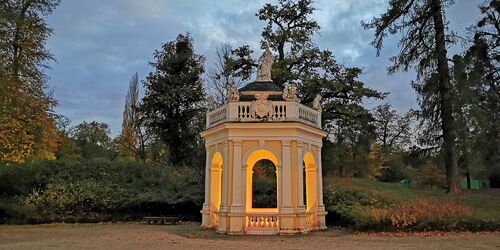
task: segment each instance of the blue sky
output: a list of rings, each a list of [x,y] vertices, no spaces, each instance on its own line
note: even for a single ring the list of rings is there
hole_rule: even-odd
[[[147,63],[152,60],[152,54],[163,42],[174,40],[177,34],[190,32],[194,40],[196,53],[205,55],[207,70],[213,61],[216,47],[222,43],[228,43],[235,47],[248,43],[256,52],[256,58],[260,55],[259,45],[261,29],[265,24],[254,15],[266,1],[208,0],[186,0],[182,1],[168,0],[63,0],[54,13],[48,17],[48,22],[53,28],[55,33],[47,42],[47,46],[55,56],[57,62],[51,63],[52,70],[47,71],[50,87],[59,104],[55,111],[70,118],[73,124],[93,120],[107,123],[111,126],[112,134],[116,135],[120,132],[124,98],[132,75],[137,71],[141,80],[153,69]],[[369,44],[373,37],[373,30],[362,30],[360,23],[387,10],[387,0],[315,0],[317,10],[313,16],[321,27],[320,34],[314,36],[314,40],[321,48],[333,51],[338,61],[347,65],[363,68],[365,73],[361,78],[368,86],[390,94],[384,102],[390,102],[396,110],[403,111],[417,107],[415,94],[410,85],[410,81],[414,79],[414,73],[400,73],[388,76],[385,68],[390,65],[388,58],[396,54],[398,37],[390,37],[386,40],[381,56],[376,57],[374,48]],[[483,0],[456,0],[456,4],[447,9],[447,18],[453,31],[459,34],[465,34],[465,29],[479,18],[477,6]],[[460,44],[450,49],[450,54],[463,50]],[[365,105],[371,108],[381,102],[368,100]]]

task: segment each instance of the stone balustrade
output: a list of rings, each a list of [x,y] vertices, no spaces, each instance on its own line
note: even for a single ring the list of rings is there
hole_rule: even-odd
[[[246,214],[246,222],[245,229],[248,234],[276,234],[279,230],[279,218],[278,214],[270,214],[263,213],[259,214]]]
[[[206,129],[210,128],[226,122],[254,122],[258,121],[267,122],[273,122],[294,121],[303,123],[317,128],[321,128],[321,112],[297,102],[275,101],[269,103],[269,112],[263,117],[258,116],[252,107],[252,102],[229,102],[214,110],[208,112],[206,119]]]

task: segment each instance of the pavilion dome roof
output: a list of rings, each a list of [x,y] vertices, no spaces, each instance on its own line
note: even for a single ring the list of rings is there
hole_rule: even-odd
[[[280,86],[271,81],[256,81],[249,83],[243,87],[238,90],[243,94],[245,94],[242,92],[281,92],[284,90]]]

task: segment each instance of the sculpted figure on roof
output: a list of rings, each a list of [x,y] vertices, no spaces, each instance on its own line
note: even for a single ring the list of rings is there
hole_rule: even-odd
[[[257,72],[257,77],[256,81],[269,82],[273,81],[272,80],[271,76],[271,72],[273,61],[273,56],[269,49],[270,48],[266,48],[263,54],[260,58],[259,60],[259,64]]]

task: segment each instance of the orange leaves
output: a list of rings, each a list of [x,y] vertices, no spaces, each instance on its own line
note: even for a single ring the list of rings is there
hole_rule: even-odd
[[[2,90],[0,94],[0,162],[11,163],[20,163],[24,162],[28,159],[55,159],[55,153],[61,140],[61,136],[57,130],[53,117],[50,113],[54,104],[52,99],[48,97],[42,92],[30,89],[30,84],[11,78],[4,76],[0,81],[0,86]]]
[[[412,226],[417,223],[418,220],[429,219],[440,221],[452,218],[456,218],[469,216],[473,213],[472,208],[462,204],[460,204],[442,201],[434,201],[422,199],[418,199],[407,205],[401,205],[396,207],[391,210],[390,215],[391,224],[397,228],[406,228]]]

